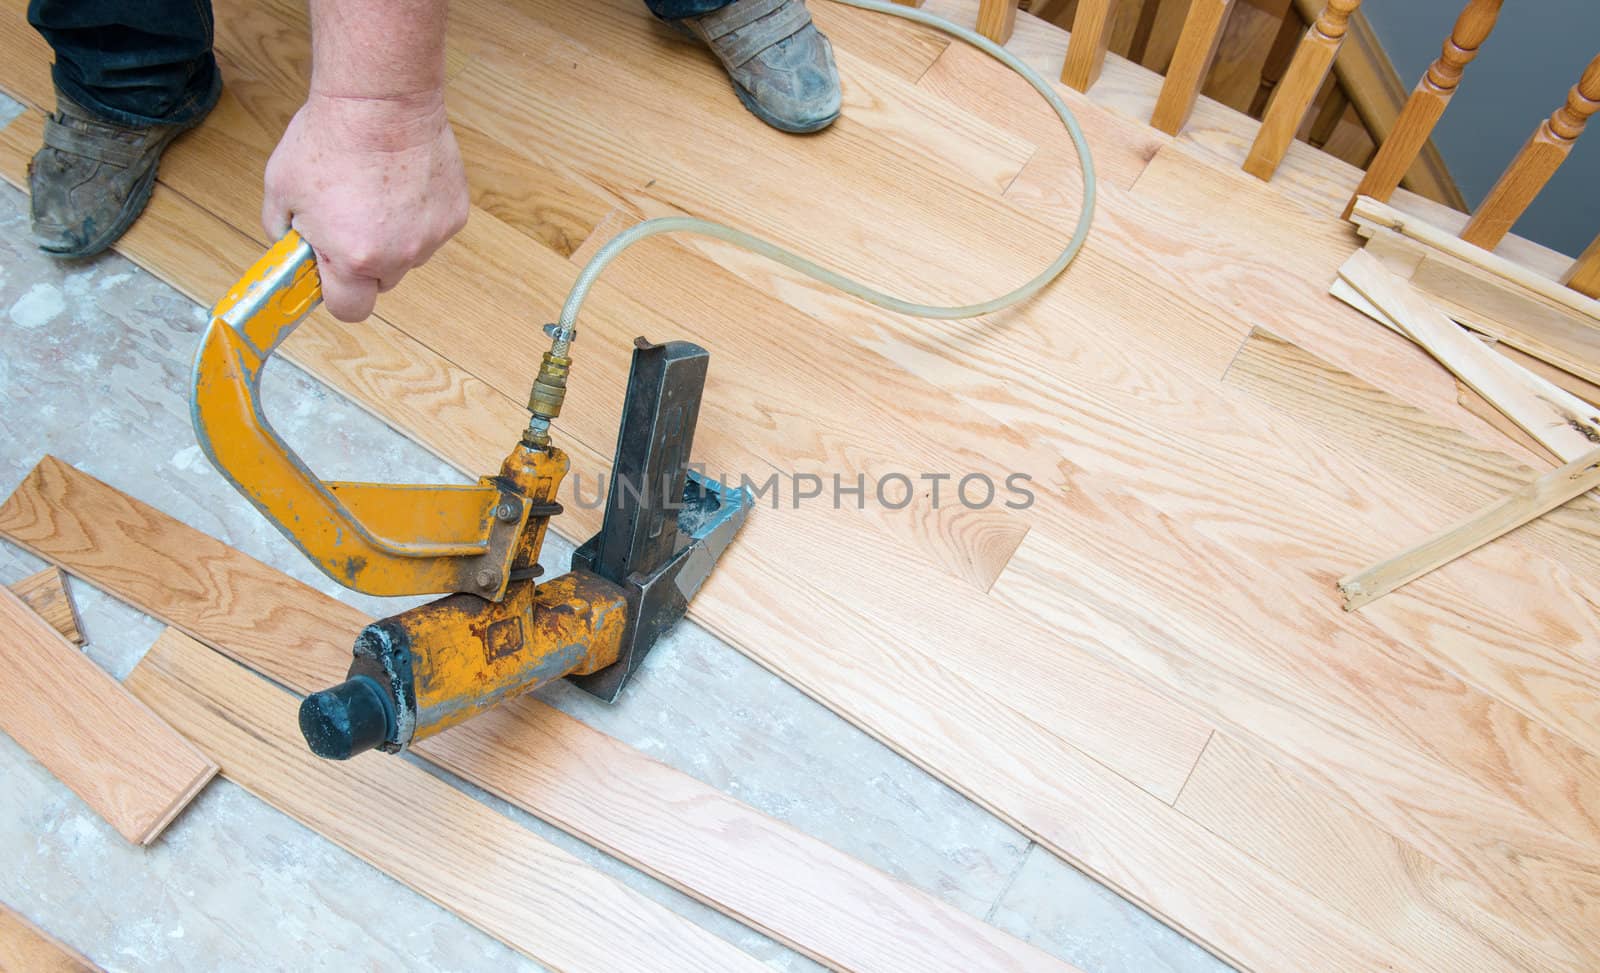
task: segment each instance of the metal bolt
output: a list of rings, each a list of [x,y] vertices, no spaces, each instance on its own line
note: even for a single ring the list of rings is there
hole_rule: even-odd
[[[503,501],[494,508],[494,516],[498,519],[504,522],[515,522],[518,518],[520,512],[518,506],[508,501]]]
[[[497,588],[500,578],[499,574],[496,570],[489,568],[485,568],[478,571],[476,577],[477,584],[481,589],[492,590]]]

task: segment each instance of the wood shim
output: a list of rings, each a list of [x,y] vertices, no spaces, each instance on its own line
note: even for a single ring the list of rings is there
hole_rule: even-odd
[[[6,698],[0,709],[0,727],[130,842],[149,844],[218,770],[213,763],[131,696],[118,683],[61,636],[8,590],[0,590],[0,683]]]
[[[89,973],[101,969],[76,951],[55,939],[8,906],[0,903],[0,973]]]
[[[30,609],[71,643],[82,646],[85,641],[76,607],[66,589],[64,576],[58,568],[51,566],[11,584],[10,588]]]
[[[1338,585],[1345,596],[1345,609],[1355,610],[1596,487],[1600,487],[1600,447],[1578,459],[1541,476],[1523,488],[1403,552],[1339,580]]]
[[[1356,305],[1370,315],[1385,320],[1431,353],[1441,363],[1563,460],[1574,460],[1600,444],[1600,411],[1497,355],[1430,304],[1408,282],[1389,272],[1375,256],[1359,250],[1340,267],[1340,278],[1364,298],[1367,306]],[[1334,288],[1335,296],[1343,296],[1342,290]]]
[[[296,731],[298,699],[173,629],[167,629],[127,679],[129,690],[222,762],[226,777],[286,814],[524,954],[554,969],[608,971],[623,969],[702,970],[764,969],[755,960],[684,918],[636,893],[420,768],[382,753],[366,753],[348,761],[326,761],[311,754]]]
[[[654,760],[528,696],[419,744],[413,752],[826,965],[859,970],[1070,969],[1043,952]],[[48,456],[0,509],[0,534],[299,693],[343,680],[354,635],[371,620],[358,610],[292,579]],[[677,810],[666,827],[664,807]]]

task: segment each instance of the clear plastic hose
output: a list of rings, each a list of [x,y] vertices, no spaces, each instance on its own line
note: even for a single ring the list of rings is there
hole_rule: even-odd
[[[1083,203],[1076,229],[1056,259],[1036,276],[1010,292],[983,302],[961,306],[932,306],[895,297],[829,269],[762,238],[722,224],[691,217],[668,217],[649,219],[618,234],[599,249],[582,269],[564,304],[554,338],[557,354],[564,354],[573,339],[579,311],[595,280],[610,262],[632,244],[661,233],[687,233],[717,238],[776,261],[813,279],[885,309],[912,316],[935,319],[960,319],[987,315],[1030,298],[1057,277],[1072,262],[1084,244],[1092,222],[1097,186],[1090,148],[1074,115],[1046,80],[1018,58],[983,36],[915,8],[873,0],[834,0],[845,5],[891,15],[945,32],[982,50],[1024,77],[1057,114],[1072,140],[1080,162],[1083,190]]]

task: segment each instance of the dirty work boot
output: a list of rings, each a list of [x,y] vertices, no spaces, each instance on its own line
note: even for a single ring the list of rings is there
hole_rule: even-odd
[[[840,84],[829,41],[815,26],[802,0],[737,0],[728,6],[681,22],[688,31],[706,43],[726,67],[740,101],[756,116],[781,131],[797,133],[814,132],[832,124],[840,112]]]
[[[57,91],[57,112],[46,120],[42,146],[29,165],[33,238],[41,250],[66,257],[87,257],[107,249],[143,211],[152,191],[161,152],[180,134],[200,122],[199,118],[185,125],[161,125],[144,128],[128,127],[100,118]]]

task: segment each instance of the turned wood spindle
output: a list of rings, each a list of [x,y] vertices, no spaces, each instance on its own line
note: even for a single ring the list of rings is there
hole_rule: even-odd
[[[1502,0],[1472,0],[1462,11],[1443,47],[1441,56],[1431,64],[1410,95],[1387,139],[1383,143],[1342,215],[1347,219],[1354,207],[1356,198],[1364,194],[1380,201],[1387,201],[1419,155],[1461,81],[1465,66],[1473,60],[1494,27],[1502,5]]]
[[[1276,87],[1268,104],[1260,129],[1243,166],[1246,171],[1264,180],[1270,179],[1289,148],[1308,110],[1327,76],[1348,29],[1350,17],[1360,5],[1360,0],[1331,0],[1305,34],[1283,79]]]
[[[1285,12],[1261,70],[1261,80],[1247,113],[1253,118],[1260,119],[1272,93],[1283,76],[1303,34],[1304,27],[1292,3]]]
[[[1461,235],[1462,240],[1491,251],[1504,237],[1565,160],[1577,138],[1582,132],[1590,116],[1600,109],[1600,55],[1588,64],[1579,81],[1568,93],[1566,103],[1541,123],[1474,213]]]

